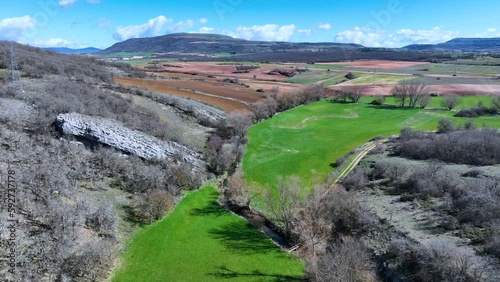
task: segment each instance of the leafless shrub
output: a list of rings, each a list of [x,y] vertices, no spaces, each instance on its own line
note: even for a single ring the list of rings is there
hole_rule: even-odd
[[[70,279],[73,281],[98,281],[106,278],[110,267],[113,262],[113,253],[114,251],[112,245],[105,241],[96,241],[98,242],[93,242],[84,246],[81,251],[73,254],[64,260],[60,274],[58,278],[63,281]]]
[[[368,183],[368,181],[366,171],[363,167],[357,167],[352,171],[343,179],[342,184],[348,191],[354,190],[358,190],[364,188]]]
[[[474,255],[454,245],[439,241],[432,242],[429,246],[419,245],[414,245],[406,241],[401,244],[401,241],[393,242],[390,249],[400,262],[399,269],[405,272],[409,272],[409,281],[481,281],[483,268],[475,259]]]
[[[443,96],[441,103],[441,106],[449,110],[451,110],[453,109],[460,104],[460,98],[459,96],[454,94],[450,94],[450,95]]]
[[[496,129],[483,129],[481,130],[462,130],[438,135],[430,133],[416,132],[410,131],[407,133],[402,133],[398,143],[396,145],[396,154],[404,157],[408,157],[416,159],[437,159],[446,162],[451,162],[459,164],[482,165],[490,165],[500,163],[500,135]]]
[[[166,191],[157,189],[148,192],[143,198],[140,204],[135,208],[137,215],[145,221],[151,223],[162,218],[166,212],[170,210],[174,205],[173,197]]]
[[[113,236],[115,232],[114,231],[115,226],[117,221],[117,217],[116,212],[112,211],[112,207],[107,207],[101,206],[94,212],[86,215],[85,221],[85,225],[90,229],[100,234],[111,236]]]
[[[327,254],[319,259],[317,267],[317,271],[311,271],[317,273],[311,275],[314,281],[336,282],[353,281],[370,281],[375,275],[375,271],[376,267],[371,259],[370,251],[358,240],[354,239],[348,239],[344,242],[338,243],[330,247],[331,251]]]

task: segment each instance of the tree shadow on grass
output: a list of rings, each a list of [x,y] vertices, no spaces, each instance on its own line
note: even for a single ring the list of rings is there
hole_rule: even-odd
[[[196,216],[209,216],[211,215],[219,217],[228,213],[228,211],[219,205],[217,201],[218,195],[219,194],[215,191],[210,193],[211,194],[207,197],[212,200],[211,201],[205,205],[201,207],[192,209],[190,213],[191,215]]]
[[[267,281],[282,282],[286,282],[290,281],[292,282],[307,281],[303,277],[284,275],[272,273],[264,273],[256,269],[256,270],[249,272],[240,272],[228,269],[225,265],[217,267],[218,270],[212,273],[208,273],[208,275],[213,277],[222,279],[224,280],[228,279],[243,278],[243,277],[250,278],[255,278],[255,281]]]
[[[242,254],[247,255],[267,253],[275,251],[279,251],[279,249],[256,228],[245,222],[235,222],[224,225],[220,227],[209,230],[210,237],[211,236],[219,241],[232,253]]]
[[[228,211],[223,208],[214,200],[212,202],[205,206],[200,208],[195,208],[191,210],[190,214],[194,216],[209,216],[211,215],[219,217],[228,213]]]

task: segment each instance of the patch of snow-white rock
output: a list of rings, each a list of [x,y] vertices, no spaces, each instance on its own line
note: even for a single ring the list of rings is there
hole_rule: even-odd
[[[191,164],[193,169],[199,171],[205,171],[206,166],[202,155],[182,145],[172,141],[165,141],[141,132],[127,128],[120,123],[112,120],[99,117],[89,116],[76,113],[68,113],[64,114],[59,114],[56,119],[55,124],[63,133],[83,138],[89,141],[107,145],[135,155],[147,160],[158,159],[168,159],[176,162],[181,161]]]

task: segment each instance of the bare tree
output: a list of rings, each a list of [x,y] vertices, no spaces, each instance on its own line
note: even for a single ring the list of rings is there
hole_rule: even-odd
[[[451,110],[457,106],[460,102],[460,98],[459,96],[454,94],[449,94],[451,95],[443,96],[441,103],[441,106],[449,110]]]
[[[429,95],[428,88],[426,84],[421,80],[403,80],[391,90],[391,94],[399,100],[401,107],[403,107],[406,105],[411,108],[415,108],[418,104],[424,97]]]
[[[241,170],[237,170],[234,174],[228,177],[227,182],[227,186],[226,195],[230,200],[230,201],[239,206],[243,208],[249,208],[252,200],[260,194],[249,187],[243,178],[243,174]]]
[[[275,190],[268,191],[264,195],[264,201],[270,214],[270,216],[274,222],[278,223],[280,227],[282,227],[286,237],[290,238],[293,227],[294,215],[295,210],[299,206],[302,196],[302,190],[300,178],[292,176],[285,180],[280,177],[278,184]]]
[[[248,129],[252,126],[254,117],[256,116],[251,112],[247,111],[234,111],[236,112],[231,112],[228,116],[227,121],[227,125],[232,128],[236,136],[238,136],[242,138],[244,137]]]
[[[307,195],[305,199],[295,212],[296,216],[295,219],[294,230],[305,244],[307,250],[312,254],[314,259],[316,256],[316,245],[326,242],[330,237],[332,230],[332,223],[328,219],[328,213],[332,208],[331,193],[328,186],[324,185],[316,185],[312,191]]]
[[[358,103],[359,101],[363,96],[365,89],[363,86],[359,85],[355,85],[349,90],[347,95],[349,99],[350,100],[354,103]]]
[[[316,275],[316,281],[340,282],[347,281],[371,281],[375,274],[375,266],[371,259],[370,251],[359,240],[353,239],[349,239],[344,242],[335,244],[330,248],[333,250],[319,260]]]

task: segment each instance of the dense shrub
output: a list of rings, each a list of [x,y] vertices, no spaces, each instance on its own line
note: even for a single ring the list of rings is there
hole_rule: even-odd
[[[467,109],[462,109],[454,116],[459,117],[476,118],[482,116],[494,115],[498,114],[498,109],[494,107],[488,108],[484,106],[475,106],[475,107]]]
[[[375,105],[383,105],[385,102],[385,96],[376,96],[370,103],[370,104]]]
[[[391,255],[395,256],[398,263],[398,270],[402,273],[406,273],[405,277],[405,281],[422,281],[435,282],[447,281],[451,282],[462,281],[482,281],[482,270],[475,258],[473,254],[459,248],[454,245],[439,241],[433,241],[427,246],[421,245],[417,245],[405,240],[398,239],[392,241],[389,249]]]
[[[433,159],[460,164],[479,165],[491,165],[500,163],[500,135],[496,129],[484,129],[480,130],[463,130],[440,134],[419,132],[410,130],[402,131],[399,140],[396,141],[395,153],[400,156],[423,160]]]
[[[173,208],[174,204],[173,197],[168,192],[164,190],[156,189],[148,192],[142,197],[141,202],[137,205],[135,209],[138,216],[147,223],[151,223],[162,218],[166,212]]]
[[[319,259],[317,266],[317,272],[311,275],[311,279],[314,281],[334,282],[347,281],[369,281],[373,278],[376,267],[371,258],[370,250],[361,242],[355,239],[349,239],[344,242],[340,242],[329,247],[332,250]]]
[[[358,190],[364,188],[368,183],[367,175],[365,169],[362,167],[357,167],[352,171],[343,179],[342,184],[348,191],[354,190]]]

